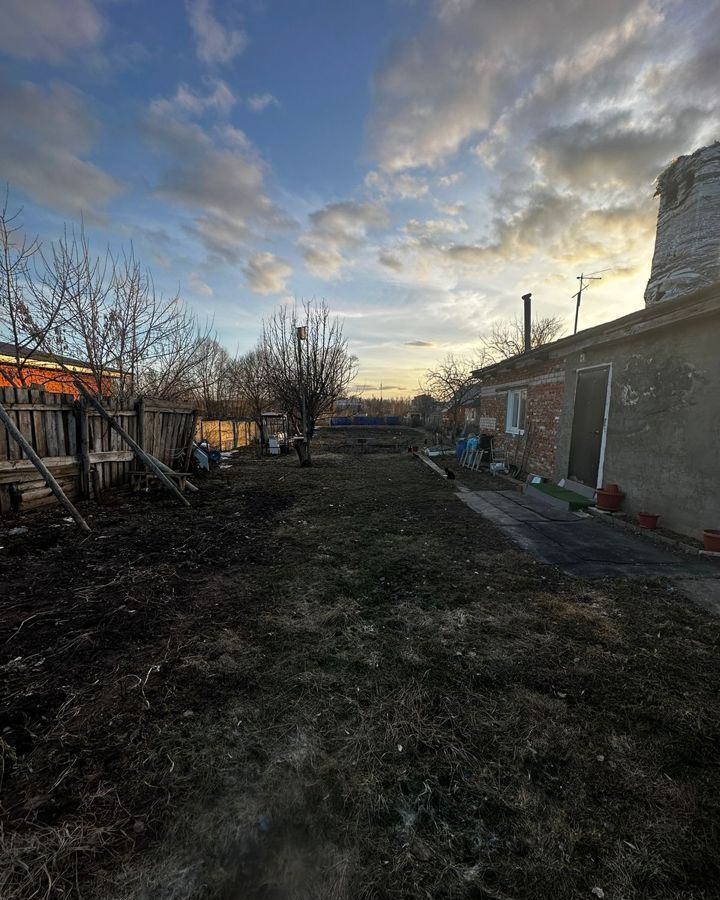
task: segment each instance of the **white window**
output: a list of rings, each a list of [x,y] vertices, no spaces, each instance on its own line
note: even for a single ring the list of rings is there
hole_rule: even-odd
[[[517,434],[524,434],[525,424],[527,400],[527,389],[509,390],[507,397],[506,426],[506,433]]]

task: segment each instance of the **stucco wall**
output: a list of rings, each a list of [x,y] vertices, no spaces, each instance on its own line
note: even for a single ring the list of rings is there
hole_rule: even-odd
[[[661,525],[700,538],[704,527],[720,528],[720,314],[678,323],[668,327],[571,354],[567,358],[565,397],[559,423],[554,475],[556,480],[567,475],[576,381],[578,368],[611,362],[612,377],[603,480],[618,483],[626,495],[623,510],[632,514],[641,510],[661,513]]]

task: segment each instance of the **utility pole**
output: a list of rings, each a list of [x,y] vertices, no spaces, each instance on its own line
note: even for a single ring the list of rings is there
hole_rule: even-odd
[[[581,300],[583,291],[587,289],[590,285],[585,283],[594,280],[601,280],[602,276],[593,274],[586,276],[582,272],[581,275],[576,277],[580,282],[579,291],[571,298],[576,300],[576,306],[574,328],[574,334],[576,334],[578,329],[578,323]]]
[[[301,408],[303,437],[303,441],[307,443],[307,425],[306,402],[306,379],[303,370],[303,365],[302,342],[306,340],[306,326],[298,326],[296,330],[298,345],[298,367],[300,379],[301,397]]]

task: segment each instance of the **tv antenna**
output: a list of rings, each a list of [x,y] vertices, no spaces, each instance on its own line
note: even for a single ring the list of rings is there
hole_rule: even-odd
[[[584,289],[585,290],[590,286],[588,282],[595,280],[601,280],[602,276],[601,272],[609,271],[605,269],[597,272],[586,275],[582,272],[580,276],[575,276],[580,282],[579,290],[576,294],[572,295],[572,299],[576,299],[576,306],[574,328],[574,334],[576,334],[578,329],[578,323],[581,300]]]

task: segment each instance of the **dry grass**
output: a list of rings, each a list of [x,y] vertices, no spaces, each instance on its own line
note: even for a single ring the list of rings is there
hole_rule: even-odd
[[[56,695],[46,693],[47,724],[28,710],[26,730],[37,736],[31,746],[5,738],[9,797],[41,796],[35,810],[9,806],[2,848],[13,875],[2,898],[65,897],[257,900],[432,898],[496,900],[583,897],[599,886],[608,898],[709,898],[717,896],[720,859],[718,848],[718,624],[659,583],[587,584],[567,578],[524,555],[452,497],[451,486],[405,454],[343,452],[341,434],[327,438],[328,464],[301,471],[290,460],[244,461],[204,488],[193,532],[171,508],[157,510],[164,527],[149,560],[144,550],[139,567],[152,573],[160,560],[172,566],[142,594],[127,561],[111,565],[86,548],[78,553],[84,568],[63,616],[79,620],[56,645],[65,652],[77,633],[91,635],[94,662]],[[63,803],[50,823],[46,788],[67,770]],[[120,759],[98,752],[101,729],[127,741]],[[28,670],[16,683],[39,691]],[[105,619],[86,610],[101,598]],[[82,794],[88,767],[99,776]],[[132,537],[134,549],[148,541],[148,531]],[[122,606],[142,610],[142,619],[119,612]],[[96,587],[112,581],[110,596]]]

